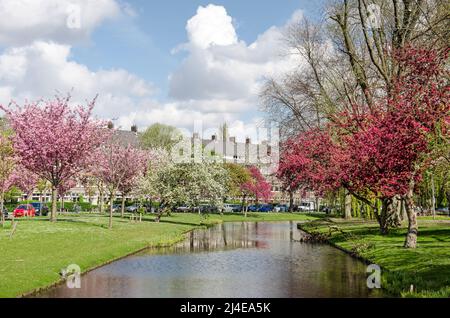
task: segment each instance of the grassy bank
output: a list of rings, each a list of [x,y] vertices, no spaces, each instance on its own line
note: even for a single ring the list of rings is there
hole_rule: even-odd
[[[242,221],[283,221],[290,220],[299,221],[315,219],[311,216],[294,214],[252,214],[245,218],[240,215],[214,215],[204,218],[196,214],[175,214],[170,217],[164,217],[159,224],[153,222],[153,217],[145,217],[143,223],[131,223],[126,219],[115,218],[113,230],[107,229],[108,218],[104,216],[83,214],[60,216],[58,223],[51,223],[42,218],[29,219],[20,219],[15,234],[10,239],[11,228],[10,221],[0,231],[0,297],[15,297],[36,289],[50,285],[60,280],[59,271],[71,264],[78,264],[83,272],[145,248],[172,244],[182,239],[184,233],[198,227],[221,222]]]
[[[437,217],[435,221],[431,218],[419,219],[420,230],[417,249],[413,250],[403,249],[403,244],[406,232],[405,226],[401,228],[392,230],[388,236],[379,235],[378,225],[374,222],[367,223],[360,220],[347,221],[336,219],[321,220],[301,225],[301,227],[309,232],[319,233],[332,243],[365,259],[372,263],[380,265],[384,270],[383,275],[383,286],[389,294],[406,297],[450,297],[450,217]],[[414,285],[414,292],[410,292],[410,285]]]

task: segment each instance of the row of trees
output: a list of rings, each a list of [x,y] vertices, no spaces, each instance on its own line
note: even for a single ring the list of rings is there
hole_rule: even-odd
[[[153,160],[149,166],[146,174],[141,177],[137,187],[136,194],[148,201],[159,201],[160,207],[158,221],[162,213],[172,211],[175,207],[181,204],[191,207],[198,207],[203,203],[207,203],[212,206],[221,207],[225,201],[231,199],[242,198],[242,205],[244,213],[247,198],[253,198],[256,203],[269,200],[271,196],[271,186],[265,179],[258,168],[252,166],[248,167],[231,163],[222,164],[216,163],[173,163],[165,149],[159,149],[153,152]]]
[[[99,193],[99,210],[103,214],[105,197],[109,202],[109,227],[112,227],[114,200],[119,191],[122,197],[121,215],[124,216],[126,196],[132,195],[151,202],[158,201],[162,207],[161,211],[171,211],[178,203],[194,207],[205,201],[218,207],[228,198],[243,197],[243,207],[247,198],[252,197],[257,201],[270,199],[271,187],[256,167],[244,167],[233,164],[206,164],[193,163],[177,164],[171,161],[170,150],[173,138],[167,138],[177,132],[173,128],[160,125],[151,126],[141,138],[141,147],[125,146],[118,133],[107,124],[92,118],[92,111],[95,104],[95,99],[85,107],[81,106],[73,107],[69,105],[70,95],[64,98],[57,97],[53,100],[26,104],[22,106],[12,102],[8,107],[0,106],[6,114],[6,120],[10,128],[0,137],[0,182],[1,190],[0,205],[4,203],[4,195],[13,185],[17,185],[28,194],[38,187],[49,184],[52,192],[52,204],[50,220],[57,221],[57,201],[58,195],[62,197],[78,184],[82,184],[88,194]]]
[[[397,206],[403,205],[407,212],[409,227],[405,247],[416,247],[418,231],[414,198],[423,184],[423,175],[439,171],[442,176],[439,181],[443,193],[448,180],[445,171],[450,170],[449,130],[448,17],[448,4],[444,1],[388,1],[340,0],[332,3],[327,9],[327,18],[324,22],[313,23],[305,19],[289,28],[285,37],[290,52],[299,55],[303,66],[284,77],[268,81],[262,93],[264,109],[282,126],[283,152],[278,175],[288,193],[308,188],[323,196],[346,190],[345,215],[350,218],[352,196],[372,210],[380,225],[381,234],[386,234],[391,226],[396,225]],[[378,15],[373,12],[374,8],[378,9]]]

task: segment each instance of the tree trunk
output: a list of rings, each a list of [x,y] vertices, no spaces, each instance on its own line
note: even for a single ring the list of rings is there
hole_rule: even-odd
[[[352,218],[351,211],[352,207],[351,202],[352,204],[352,196],[346,189],[345,194],[345,201],[344,214],[344,218],[347,219],[347,220]]]
[[[435,190],[434,177],[435,176],[431,175],[431,206],[433,218],[434,220],[436,217],[436,203]]]
[[[446,191],[447,204],[448,208],[448,215],[450,218],[450,189]]]
[[[109,220],[109,229],[112,229],[113,215],[113,208],[114,198],[114,194],[111,194],[110,197],[110,203]]]
[[[3,212],[4,206],[4,192],[2,189],[0,196],[0,207],[1,223],[2,227],[4,226],[5,218],[5,216]]]
[[[245,208],[246,200],[246,195],[244,195],[242,201],[242,213],[246,215],[245,211],[246,212]]]
[[[289,212],[292,213],[293,213],[294,209],[294,193],[295,192],[291,191],[289,193],[289,200],[290,198],[289,205]]]
[[[125,208],[125,195],[122,195],[121,208],[121,217],[124,218]]]
[[[417,219],[417,214],[414,208],[413,195],[413,184],[410,188],[408,193],[405,198],[405,209],[407,214],[408,220],[408,232],[405,240],[404,247],[407,248],[413,248],[413,249],[417,247],[418,226]]]
[[[387,235],[389,232],[389,212],[392,205],[392,199],[390,198],[383,198],[382,200],[382,204],[381,211],[377,218],[380,226],[380,233],[383,235]]]
[[[57,218],[57,207],[58,193],[57,188],[56,186],[52,186],[52,207],[50,219],[51,222],[56,222]]]
[[[63,211],[64,205],[64,199],[62,195],[61,200],[60,209],[60,213],[64,212]]]
[[[319,213],[320,213],[320,201],[319,197],[316,197],[316,212]]]
[[[98,205],[99,203],[99,210],[100,214],[103,214],[104,212],[104,195],[103,191],[100,191],[99,193],[99,197],[98,201],[99,199]]]
[[[398,228],[401,226],[402,220],[402,212],[401,208],[402,204],[402,200],[399,200],[396,195],[395,197],[393,197],[391,206],[389,210],[389,225],[393,227],[394,228]]]

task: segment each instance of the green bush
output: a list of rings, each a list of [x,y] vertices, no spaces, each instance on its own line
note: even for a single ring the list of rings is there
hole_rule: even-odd
[[[82,208],[79,210],[82,212],[90,212],[96,208],[96,206],[88,202],[64,202],[64,210],[70,212],[74,212],[75,210],[75,205],[77,205]],[[61,203],[59,200],[57,203],[57,209],[60,210],[61,208]],[[49,208],[50,210],[51,208],[52,202],[48,202],[47,204]]]

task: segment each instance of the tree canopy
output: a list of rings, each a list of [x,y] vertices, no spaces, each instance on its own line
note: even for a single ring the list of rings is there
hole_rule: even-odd
[[[156,123],[146,129],[146,131],[140,134],[139,138],[141,146],[147,149],[164,149],[169,152],[175,144],[181,140],[182,136],[180,131],[175,127],[168,125]]]

